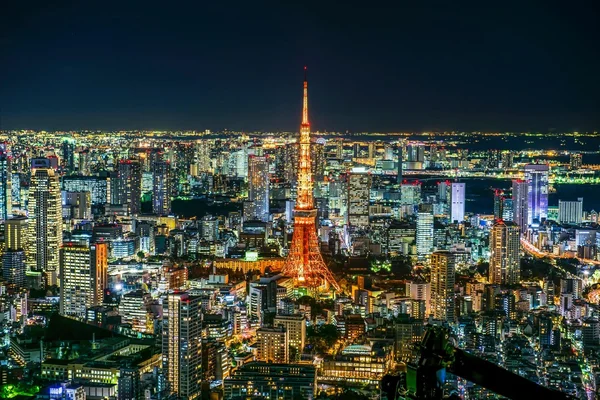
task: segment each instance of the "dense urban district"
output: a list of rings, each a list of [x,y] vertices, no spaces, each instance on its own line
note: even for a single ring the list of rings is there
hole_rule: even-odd
[[[600,135],[596,133],[495,133],[471,132],[403,133],[399,134],[310,132],[306,81],[300,133],[186,132],[67,132],[5,131],[0,133],[0,254],[2,259],[0,398],[83,399],[367,399],[419,398],[423,385],[413,379],[424,353],[420,344],[428,332],[444,332],[451,346],[516,376],[577,399],[596,399],[600,380],[600,259],[599,248],[600,174]],[[502,398],[490,389],[449,370],[436,391],[466,399]]]

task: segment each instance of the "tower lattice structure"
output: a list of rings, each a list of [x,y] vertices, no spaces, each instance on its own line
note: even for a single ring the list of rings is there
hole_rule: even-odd
[[[282,272],[286,276],[293,278],[296,287],[305,287],[313,290],[331,287],[338,291],[341,290],[333,275],[326,265],[320,251],[318,238],[316,232],[316,221],[317,211],[314,206],[313,189],[313,181],[311,161],[310,123],[308,117],[308,92],[305,68],[302,120],[300,131],[298,180],[296,205],[294,211],[294,230],[290,250]]]

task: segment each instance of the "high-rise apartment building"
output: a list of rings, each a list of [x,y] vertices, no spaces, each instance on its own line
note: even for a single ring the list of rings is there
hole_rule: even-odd
[[[412,182],[414,183],[409,183],[401,184],[400,191],[401,196],[400,203],[403,205],[412,205],[412,206],[416,205],[421,204],[422,200],[421,195],[422,191],[421,184],[416,182]]]
[[[5,246],[7,250],[27,250],[28,224],[28,219],[25,217],[15,217],[8,219],[5,223]]]
[[[558,222],[562,224],[575,224],[573,225],[581,224],[583,220],[583,198],[580,198],[576,201],[567,201],[559,200],[558,218]]]
[[[16,289],[23,288],[26,286],[26,262],[24,250],[8,250],[1,256],[2,276],[7,285]]]
[[[454,290],[455,276],[456,258],[454,254],[448,251],[437,251],[431,254],[431,309],[435,319],[451,322],[455,320],[455,303]]]
[[[513,220],[521,230],[521,232],[526,232],[529,225],[528,218],[529,214],[528,195],[529,187],[527,181],[523,180],[513,180],[512,185],[513,218]]]
[[[416,230],[416,239],[417,255],[419,259],[424,259],[428,257],[433,250],[434,228],[434,222],[433,209],[430,204],[424,204],[419,207],[417,215]]]
[[[529,225],[542,223],[540,222],[547,218],[548,208],[548,193],[549,171],[549,166],[545,164],[529,164],[525,166],[525,179],[528,184],[528,223]]]
[[[490,236],[490,251],[489,282],[495,284],[505,284],[510,285],[520,283],[520,231],[518,226],[514,223],[506,221],[498,220],[491,229]]]
[[[348,193],[348,210],[348,224],[353,227],[363,227],[369,225],[369,209],[371,182],[371,174],[351,172],[348,177],[348,183],[347,187]]]
[[[202,326],[201,305],[201,298],[180,292],[181,293],[170,293],[163,299],[162,348],[162,356],[163,372],[165,376],[169,392],[179,397],[192,400],[200,397],[202,355],[201,330]]]
[[[28,263],[33,271],[45,273],[45,280],[48,285],[58,285],[59,254],[62,243],[62,215],[61,196],[58,176],[51,167],[49,159],[32,159],[31,182],[29,192],[28,213],[29,219],[28,232]]]
[[[102,304],[104,290],[107,286],[108,248],[108,243],[95,243],[88,246],[71,242],[64,244],[61,250],[60,265],[60,314],[84,319],[88,308]]]
[[[62,161],[61,163],[64,169],[67,174],[72,173],[75,169],[75,141],[71,138],[65,138],[62,143]]]
[[[248,195],[249,206],[247,210],[246,220],[253,219],[257,219],[263,221],[268,221],[269,215],[269,187],[270,183],[269,176],[269,165],[267,157],[261,156],[250,155],[248,162],[248,175],[249,191]]]
[[[289,363],[289,342],[288,333],[284,327],[280,326],[276,328],[260,328],[256,331],[257,337],[257,359],[260,361],[264,361],[276,363]]]
[[[11,216],[12,212],[11,206],[12,202],[12,190],[11,185],[12,177],[12,173],[10,165],[10,160],[7,148],[5,144],[1,142],[0,147],[0,221],[6,220]]]
[[[171,184],[171,170],[170,163],[166,161],[155,161],[152,165],[153,186],[152,191],[152,203],[153,213],[161,216],[171,214],[171,193],[172,189]]]
[[[502,219],[503,214],[505,205],[505,200],[504,193],[501,189],[498,189],[494,190],[494,218],[497,219]]]
[[[289,346],[295,349],[295,357],[291,361],[298,359],[304,349],[306,336],[306,322],[304,316],[300,314],[296,314],[294,315],[277,315],[274,319],[273,325],[276,327],[283,327],[287,333]]]
[[[459,182],[451,182],[450,216],[450,220],[452,223],[456,222],[460,223],[464,220],[465,212],[465,200],[466,184]]]
[[[399,145],[397,151],[397,156],[398,160],[397,163],[397,184],[401,184],[403,177],[403,149],[401,145]]]
[[[112,197],[115,199],[116,203],[127,206],[127,211],[129,215],[138,214],[140,211],[141,197],[142,173],[141,165],[138,160],[129,160],[120,160],[117,167],[116,182],[115,188],[116,192]]]

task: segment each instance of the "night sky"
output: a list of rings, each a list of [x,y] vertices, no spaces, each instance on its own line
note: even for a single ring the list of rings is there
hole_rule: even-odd
[[[297,130],[300,122],[303,66],[308,65],[311,121],[314,130],[347,131],[498,130],[596,130],[600,128],[600,45],[598,5],[594,1],[446,2],[409,1],[387,2],[388,6],[365,6],[379,2],[305,1],[284,0],[276,2],[246,1],[54,1],[40,2],[5,0],[0,8],[0,112],[2,129],[126,129]]]

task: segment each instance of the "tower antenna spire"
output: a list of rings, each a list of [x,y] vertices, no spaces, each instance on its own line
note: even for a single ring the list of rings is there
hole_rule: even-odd
[[[307,68],[305,65],[304,70],[304,83],[303,104],[302,125],[302,127],[309,127],[308,112],[308,99],[307,78]]]
[[[310,124],[308,118],[307,66],[305,66],[304,71],[302,123],[300,127],[297,190],[297,197],[294,212],[294,228],[292,241],[288,255],[282,271],[283,275],[293,278],[295,287],[304,287],[313,291],[333,289],[337,291],[342,290],[325,263],[321,254],[316,229],[317,210],[314,206],[312,165],[311,154]]]

